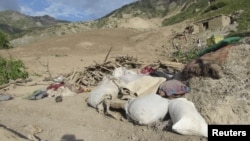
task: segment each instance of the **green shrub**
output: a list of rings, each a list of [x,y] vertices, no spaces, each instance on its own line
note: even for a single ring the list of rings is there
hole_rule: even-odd
[[[114,16],[117,18],[121,19],[122,17],[123,19],[123,16],[121,12],[117,12]]]
[[[0,58],[0,84],[4,84],[9,82],[9,80],[15,80],[19,78],[26,78],[28,77],[28,73],[25,71],[25,67],[22,61],[18,60],[14,60],[14,59],[7,60],[1,57]]]
[[[185,63],[189,62],[194,59],[198,57],[198,54],[199,50],[195,48],[191,50],[186,52],[181,52],[183,51],[179,50],[173,53],[173,57],[177,59],[179,61],[183,63]]]
[[[3,34],[5,33],[0,32],[0,49],[6,49],[11,48],[10,42],[9,41],[7,35]]]
[[[98,28],[101,28],[105,26],[108,22],[108,18],[105,18],[98,20],[97,25]]]

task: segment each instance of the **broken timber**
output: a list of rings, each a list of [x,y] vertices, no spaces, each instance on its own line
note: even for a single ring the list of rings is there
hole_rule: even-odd
[[[81,72],[77,72],[75,71],[67,75],[66,78],[68,82],[89,87],[92,86],[97,86],[98,83],[102,80],[104,76],[108,74],[112,74],[115,68],[122,67],[124,67],[128,69],[142,69],[142,67],[146,65],[142,62],[139,62],[138,59],[132,56],[120,56],[113,59],[115,60],[110,61],[106,61],[106,60],[102,63],[98,63],[94,61],[94,64],[84,68],[86,69]],[[147,64],[147,66],[151,66],[155,69],[163,69],[171,73],[178,71],[179,72],[183,69],[184,65],[185,64],[175,62],[165,61],[162,62],[160,61],[156,62],[154,62],[150,64]]]

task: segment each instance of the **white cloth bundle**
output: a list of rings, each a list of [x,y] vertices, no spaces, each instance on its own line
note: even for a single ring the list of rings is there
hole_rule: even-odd
[[[125,108],[127,116],[138,124],[143,125],[149,124],[162,119],[164,118],[168,111],[168,108],[169,100],[160,96],[156,94],[150,94],[146,95],[129,100],[125,105]]]
[[[118,96],[119,90],[118,86],[116,85],[122,86],[124,82],[118,79],[111,77],[112,78],[104,77],[102,81],[101,81],[96,88],[91,91],[87,100],[87,103],[91,106],[95,108],[97,108],[97,107],[105,98],[109,97],[116,98]],[[113,81],[114,79],[115,83]]]
[[[169,101],[169,112],[171,119],[173,123],[172,130],[178,133],[185,135],[196,135],[208,137],[208,126],[206,122],[203,117],[199,114],[194,105],[191,101],[189,101],[185,98],[178,98]]]

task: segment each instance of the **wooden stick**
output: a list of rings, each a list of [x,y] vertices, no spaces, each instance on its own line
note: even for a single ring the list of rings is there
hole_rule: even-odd
[[[111,46],[104,60],[104,64],[106,62],[111,51],[112,47],[113,46]]]
[[[0,85],[0,89],[2,89],[7,87],[11,84],[10,83],[6,84]]]

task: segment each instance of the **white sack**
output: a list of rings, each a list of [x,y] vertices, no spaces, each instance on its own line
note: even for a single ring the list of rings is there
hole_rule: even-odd
[[[203,117],[199,114],[194,105],[191,101],[189,101],[185,98],[178,98],[169,101],[169,112],[171,119],[173,123],[172,130],[178,133],[185,135],[196,135],[208,137],[208,126],[206,122]]]
[[[126,115],[127,115],[129,119],[131,119],[137,123],[141,125],[144,125],[149,124],[155,122],[164,118],[168,111],[168,108],[169,100],[160,96],[156,94],[149,94],[144,96],[138,97],[134,99],[129,100],[125,105],[125,107]]]
[[[91,106],[95,108],[106,98],[111,96],[113,98],[118,96],[119,89],[118,88],[116,85],[111,79],[115,79],[114,78],[110,78],[104,77],[102,81],[91,91],[87,100],[87,103]],[[115,82],[120,85],[122,85],[123,82],[119,80],[116,79]]]

